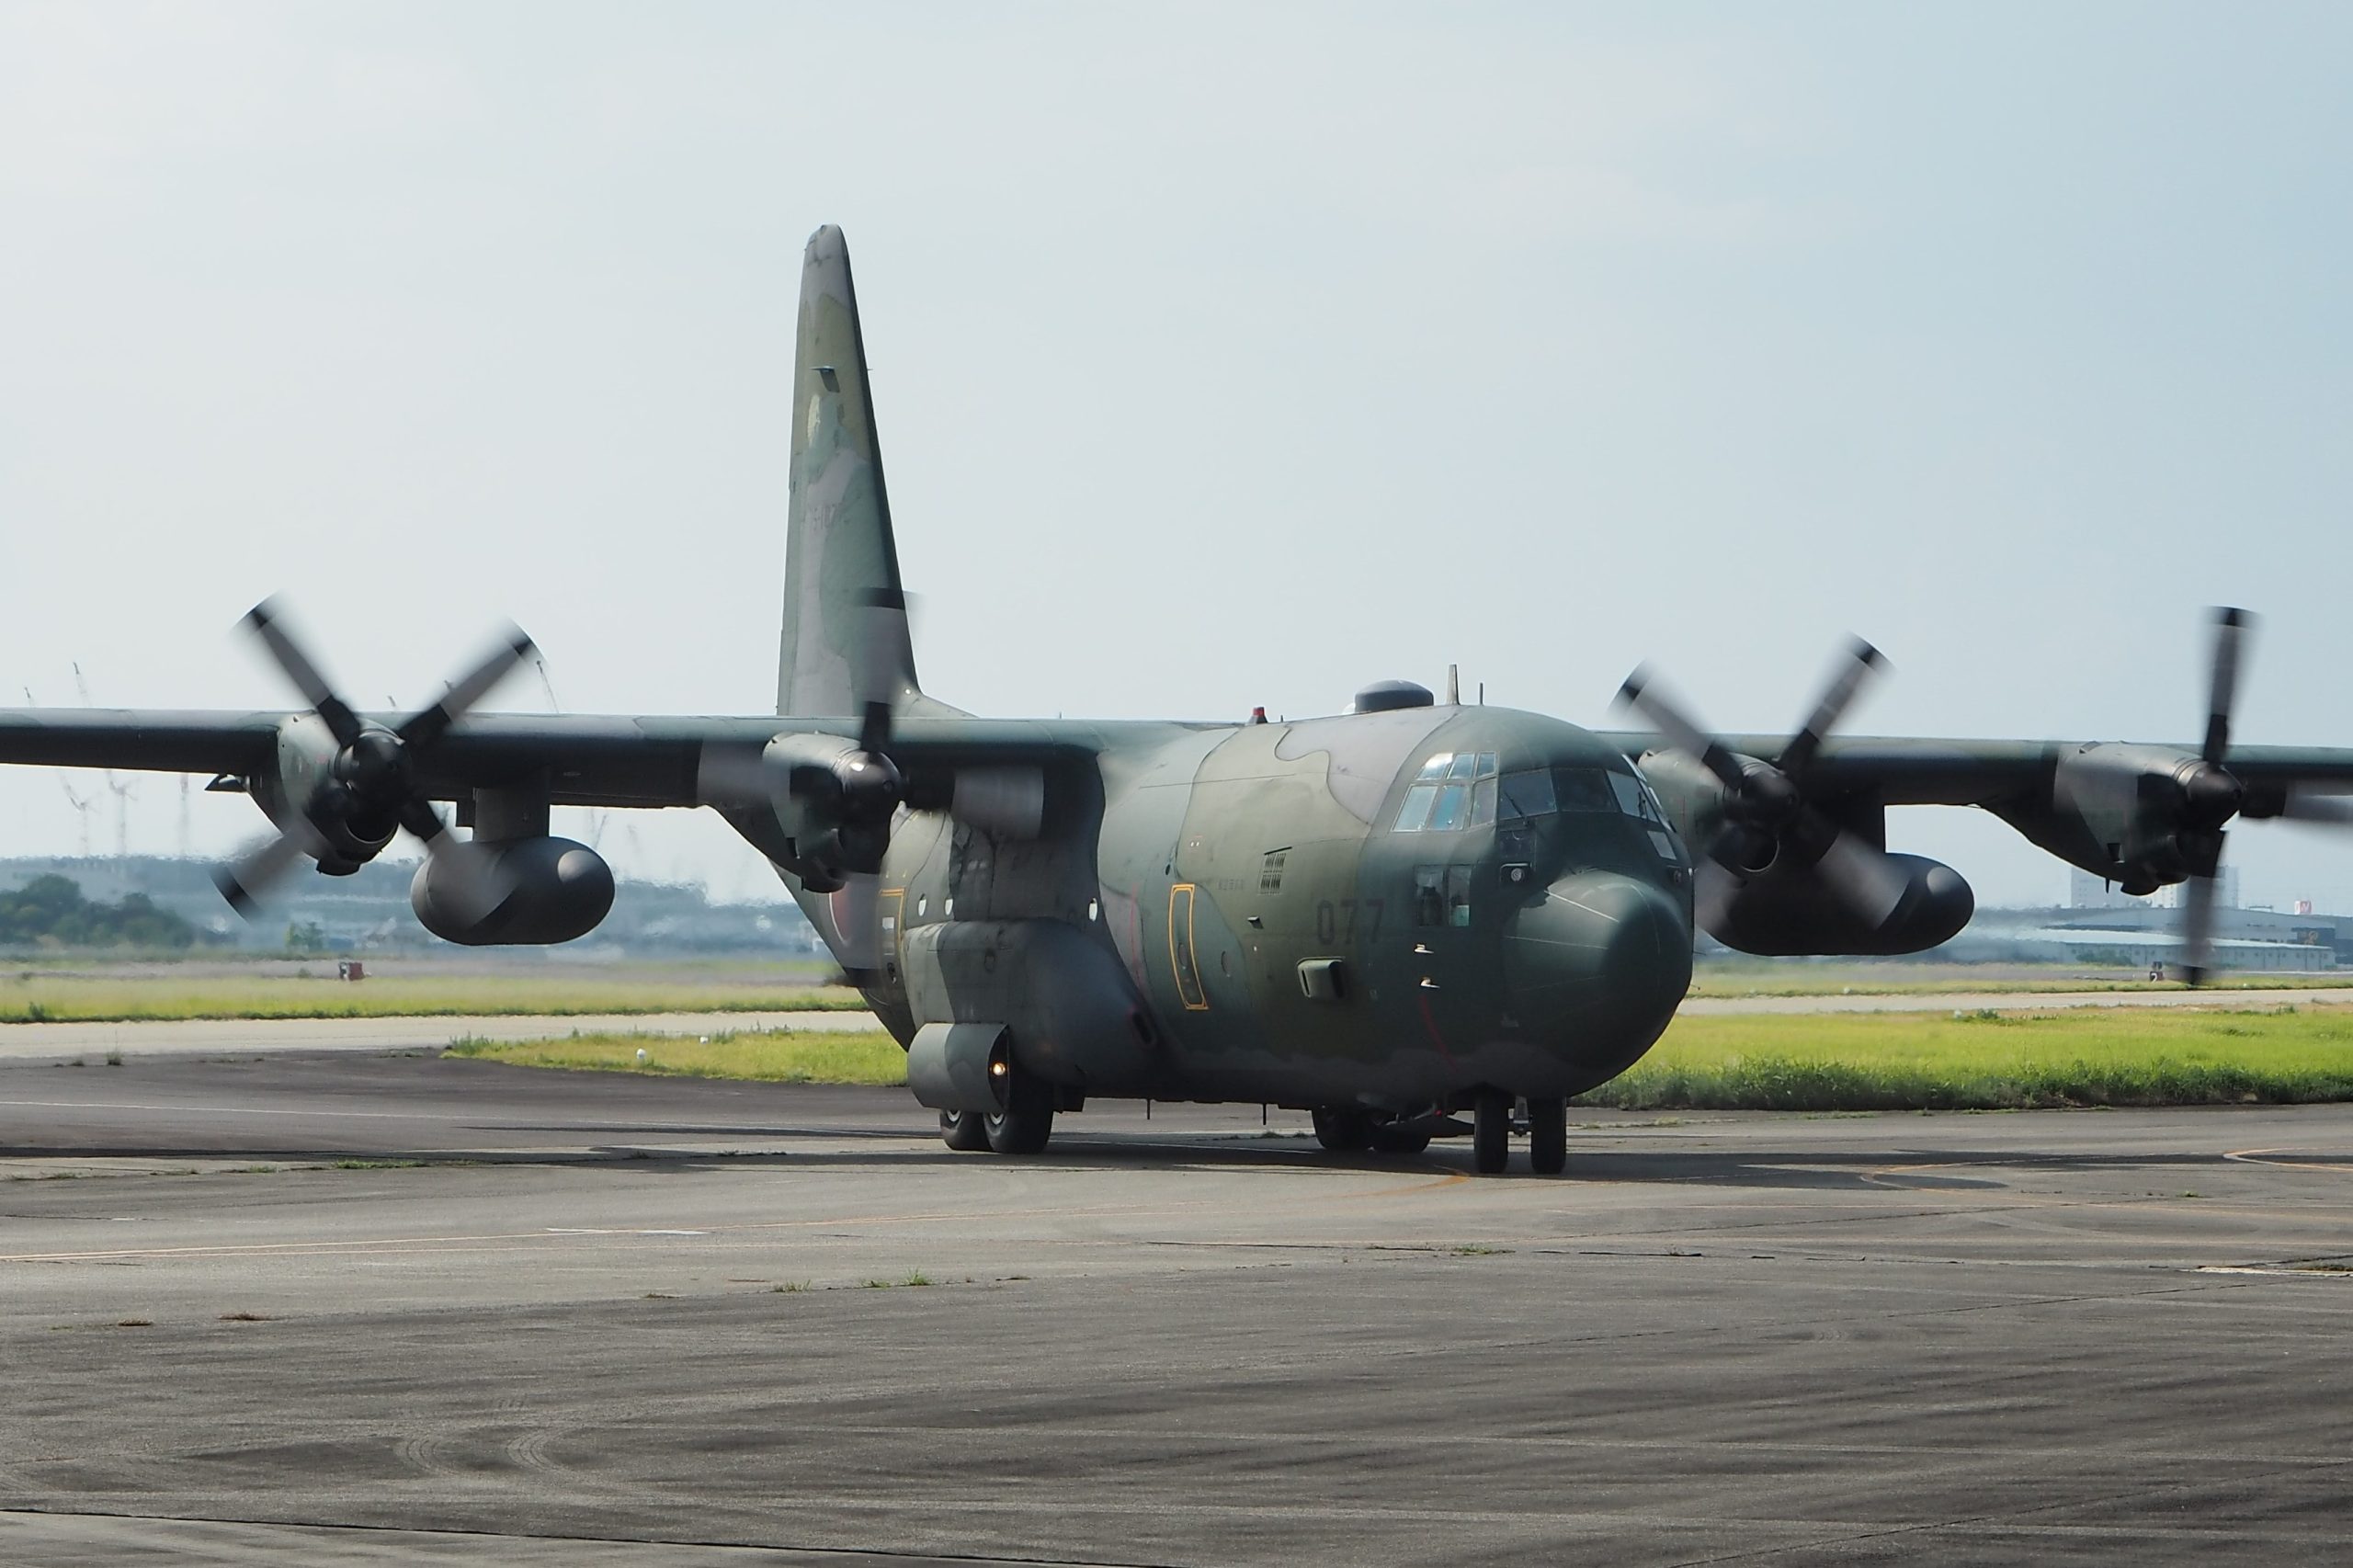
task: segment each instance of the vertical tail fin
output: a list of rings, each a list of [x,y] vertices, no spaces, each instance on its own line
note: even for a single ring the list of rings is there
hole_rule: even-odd
[[[848,256],[842,231],[828,224],[811,236],[804,256],[794,373],[788,536],[778,700],[779,715],[852,716],[861,695],[855,676],[867,640],[875,635],[870,607],[904,600]],[[878,665],[885,669],[893,707],[921,701],[904,616]]]

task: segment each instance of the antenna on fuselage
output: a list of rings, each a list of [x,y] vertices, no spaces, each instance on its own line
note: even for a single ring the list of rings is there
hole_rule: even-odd
[[[1450,706],[1461,706],[1459,673],[1459,665],[1450,663],[1448,667],[1446,688],[1446,705]]]

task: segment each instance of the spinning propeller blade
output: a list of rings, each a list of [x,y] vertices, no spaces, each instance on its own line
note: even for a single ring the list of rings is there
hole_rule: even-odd
[[[285,802],[290,812],[277,837],[214,873],[215,883],[240,915],[255,919],[258,904],[300,860],[335,852],[329,837],[348,826],[371,828],[360,855],[372,854],[394,824],[417,837],[461,903],[483,915],[494,911],[506,893],[456,838],[415,784],[415,762],[517,665],[537,652],[530,638],[510,624],[495,646],[454,681],[441,698],[389,730],[367,722],[338,695],[288,627],[278,600],[271,597],[251,609],[243,621],[328,730],[338,746],[323,781],[305,801]],[[346,854],[354,834],[345,832]]]
[[[1875,927],[1891,915],[1909,884],[1909,876],[1880,847],[1836,824],[1806,798],[1806,778],[1821,743],[1838,723],[1870,676],[1886,667],[1886,659],[1870,643],[1855,638],[1804,723],[1783,749],[1779,763],[1742,760],[1662,690],[1647,666],[1637,669],[1621,687],[1620,698],[1652,724],[1669,748],[1696,758],[1722,785],[1724,825],[1708,847],[1695,902],[1703,926],[1714,926],[1749,877],[1771,865],[1785,840],[1794,836],[1824,846],[1815,863],[1824,884]]]

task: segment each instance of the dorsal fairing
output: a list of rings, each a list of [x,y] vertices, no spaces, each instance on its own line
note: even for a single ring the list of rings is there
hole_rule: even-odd
[[[853,714],[858,693],[854,671],[863,645],[877,635],[878,619],[870,612],[880,598],[904,605],[850,266],[842,231],[829,224],[812,235],[805,253],[794,371],[786,581],[780,646],[778,710],[781,715]],[[893,704],[904,706],[920,699],[904,615],[888,621],[888,643],[878,663],[889,672]]]

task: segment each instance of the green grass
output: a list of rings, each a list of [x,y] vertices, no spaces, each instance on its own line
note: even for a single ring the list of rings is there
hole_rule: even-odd
[[[864,1010],[858,994],[843,988],[719,982],[616,980],[589,976],[381,976],[356,983],[335,981],[329,967],[322,979],[264,975],[214,977],[86,975],[28,971],[0,975],[0,1023],[19,1022],[495,1016],[640,1015],[665,1012],[819,1011]]]
[[[513,1042],[460,1040],[449,1046],[449,1054],[521,1065],[791,1083],[900,1085],[905,1082],[905,1052],[888,1034],[879,1031],[748,1030],[713,1034],[705,1040],[696,1037],[632,1033],[578,1034],[554,1039]]]
[[[1658,1045],[1628,1073],[1580,1097],[1581,1104],[1631,1108],[1838,1110],[2023,1108],[2034,1107],[2301,1103],[2353,1099],[2353,1007],[2251,1010],[2079,1008],[1966,1015],[1832,1015],[1678,1017]]]
[[[2071,1008],[2040,1012],[1683,1017],[1631,1072],[1579,1098],[1582,1105],[1637,1109],[1770,1109],[1815,1112],[2353,1101],[2353,1006],[2302,1008]],[[451,1053],[527,1065],[768,1081],[895,1085],[904,1083],[904,1052],[881,1032],[745,1031],[698,1039],[650,1034],[595,1034],[525,1042],[458,1041]]]
[[[2179,991],[2187,988],[2180,981],[2148,982],[2143,969],[2121,966],[2090,968],[2078,964],[2029,966],[1973,966],[1913,961],[1848,963],[1716,959],[1698,963],[1689,994],[1692,997],[1732,998],[1860,994],[1993,994],[2028,995],[2051,993]],[[2209,986],[2215,992],[2353,988],[2353,975],[2332,971],[2228,974]]]

